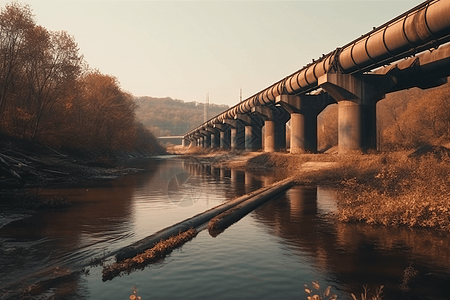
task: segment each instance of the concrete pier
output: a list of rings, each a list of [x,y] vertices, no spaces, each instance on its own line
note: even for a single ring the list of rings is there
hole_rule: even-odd
[[[230,128],[231,149],[234,150],[244,150],[245,148],[244,137],[245,139],[245,132],[244,125],[240,120],[230,119],[225,119],[224,118],[223,123],[228,125]]]
[[[210,137],[210,143],[209,147],[214,148],[219,148],[220,144],[220,132],[218,129],[209,127],[205,127],[205,132],[206,130]]]
[[[317,117],[324,108],[328,105],[335,102],[327,93],[322,93],[318,95],[304,95],[300,96],[290,95],[281,95],[276,98],[276,103],[280,104],[286,111],[290,113],[291,121],[290,153],[303,153],[308,152],[317,153]]]
[[[219,145],[220,149],[230,149],[231,141],[230,127],[228,125],[224,124],[215,124],[214,127],[215,128],[219,130],[220,130],[220,132]]]
[[[211,146],[211,133],[207,130],[199,130],[200,133],[203,137],[203,143],[202,147],[205,148],[210,148]]]
[[[366,151],[370,149],[377,149],[376,114],[376,103],[380,100],[384,98],[386,89],[387,90],[395,83],[390,76],[367,75],[331,74],[327,74],[319,78],[319,85],[331,95],[338,103],[338,143],[340,152],[353,151]]]
[[[272,152],[279,151],[286,148],[286,122],[290,119],[290,114],[284,109],[280,106],[267,106],[263,107],[261,106],[257,106],[252,108],[252,113],[259,115],[264,121],[264,152]]]
[[[262,129],[263,123],[260,117],[253,115],[237,114],[235,119],[241,121],[245,126],[245,150],[250,151],[256,151],[262,149]]]

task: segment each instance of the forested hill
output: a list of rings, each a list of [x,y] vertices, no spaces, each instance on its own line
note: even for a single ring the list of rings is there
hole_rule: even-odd
[[[144,96],[146,97],[135,97],[134,100],[137,105],[136,114],[137,118],[145,127],[149,129],[157,136],[182,135],[204,122],[204,103],[196,102],[187,102],[170,98],[157,98]],[[226,105],[209,104],[208,109],[208,119],[230,108]]]

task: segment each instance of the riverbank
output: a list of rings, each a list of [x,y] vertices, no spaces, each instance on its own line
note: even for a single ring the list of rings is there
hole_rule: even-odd
[[[128,167],[122,162],[126,159],[136,157],[149,157],[163,153],[152,153],[135,150],[130,152],[118,151],[94,151],[70,149],[54,149],[41,144],[31,144],[21,140],[7,139],[3,136],[0,142],[0,190],[19,188],[31,188],[62,185],[68,185],[83,182],[87,182],[104,179],[110,179],[139,171],[138,169]]]
[[[79,185],[88,186],[103,180],[112,179],[142,171],[141,169],[126,164],[126,160],[133,158],[145,158],[160,154],[140,151],[122,152],[77,151],[72,149],[58,150],[39,144],[30,144],[25,141],[2,137],[0,144],[0,206],[2,210],[25,211],[49,208],[58,208],[71,206],[64,195],[50,197],[41,195],[38,191],[43,188],[65,187]]]
[[[437,147],[427,146],[413,151],[406,151],[366,154],[354,153],[341,155],[332,151],[328,154],[304,154],[294,155],[286,153],[236,152],[213,151],[195,148],[190,149],[181,154],[188,159],[201,163],[210,163],[218,166],[242,168],[246,169],[285,172],[295,176],[297,185],[320,185],[332,186],[338,188],[338,211],[335,215],[338,220],[345,222],[361,222],[375,225],[421,227],[450,231],[450,203],[449,199],[450,191],[450,150],[445,147]]]

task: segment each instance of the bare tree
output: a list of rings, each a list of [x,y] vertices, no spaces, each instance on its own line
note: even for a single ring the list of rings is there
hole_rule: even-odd
[[[0,14],[0,98],[0,119],[4,113],[8,94],[12,89],[16,79],[17,75],[21,68],[21,64],[23,64],[23,55],[27,42],[27,33],[34,28],[35,24],[31,10],[28,5],[22,5],[16,2],[14,2],[1,9]]]
[[[50,32],[41,26],[37,26],[28,34],[27,45],[27,57],[24,69],[24,76],[25,94],[23,98],[22,108],[30,117],[23,123],[22,130],[22,134],[23,138],[29,138],[32,140],[38,140],[45,127],[40,125],[42,122],[52,117],[53,110],[58,101],[62,101],[74,90],[76,81],[81,71],[82,58],[78,53],[78,48],[73,38],[63,31],[57,32]]]

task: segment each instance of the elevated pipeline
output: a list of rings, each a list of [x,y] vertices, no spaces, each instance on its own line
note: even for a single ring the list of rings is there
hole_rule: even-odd
[[[331,71],[349,74],[368,71],[394,62],[400,59],[411,56],[428,49],[436,48],[440,45],[450,41],[450,0],[428,0],[347,44],[323,56],[290,75],[232,107],[226,111],[211,119],[189,132],[185,136],[190,135],[205,127],[211,127],[215,124],[222,124],[224,119],[233,119],[239,113],[250,113],[253,106],[273,104],[276,98],[283,93],[292,94],[300,94],[309,92],[317,88],[318,78]]]

